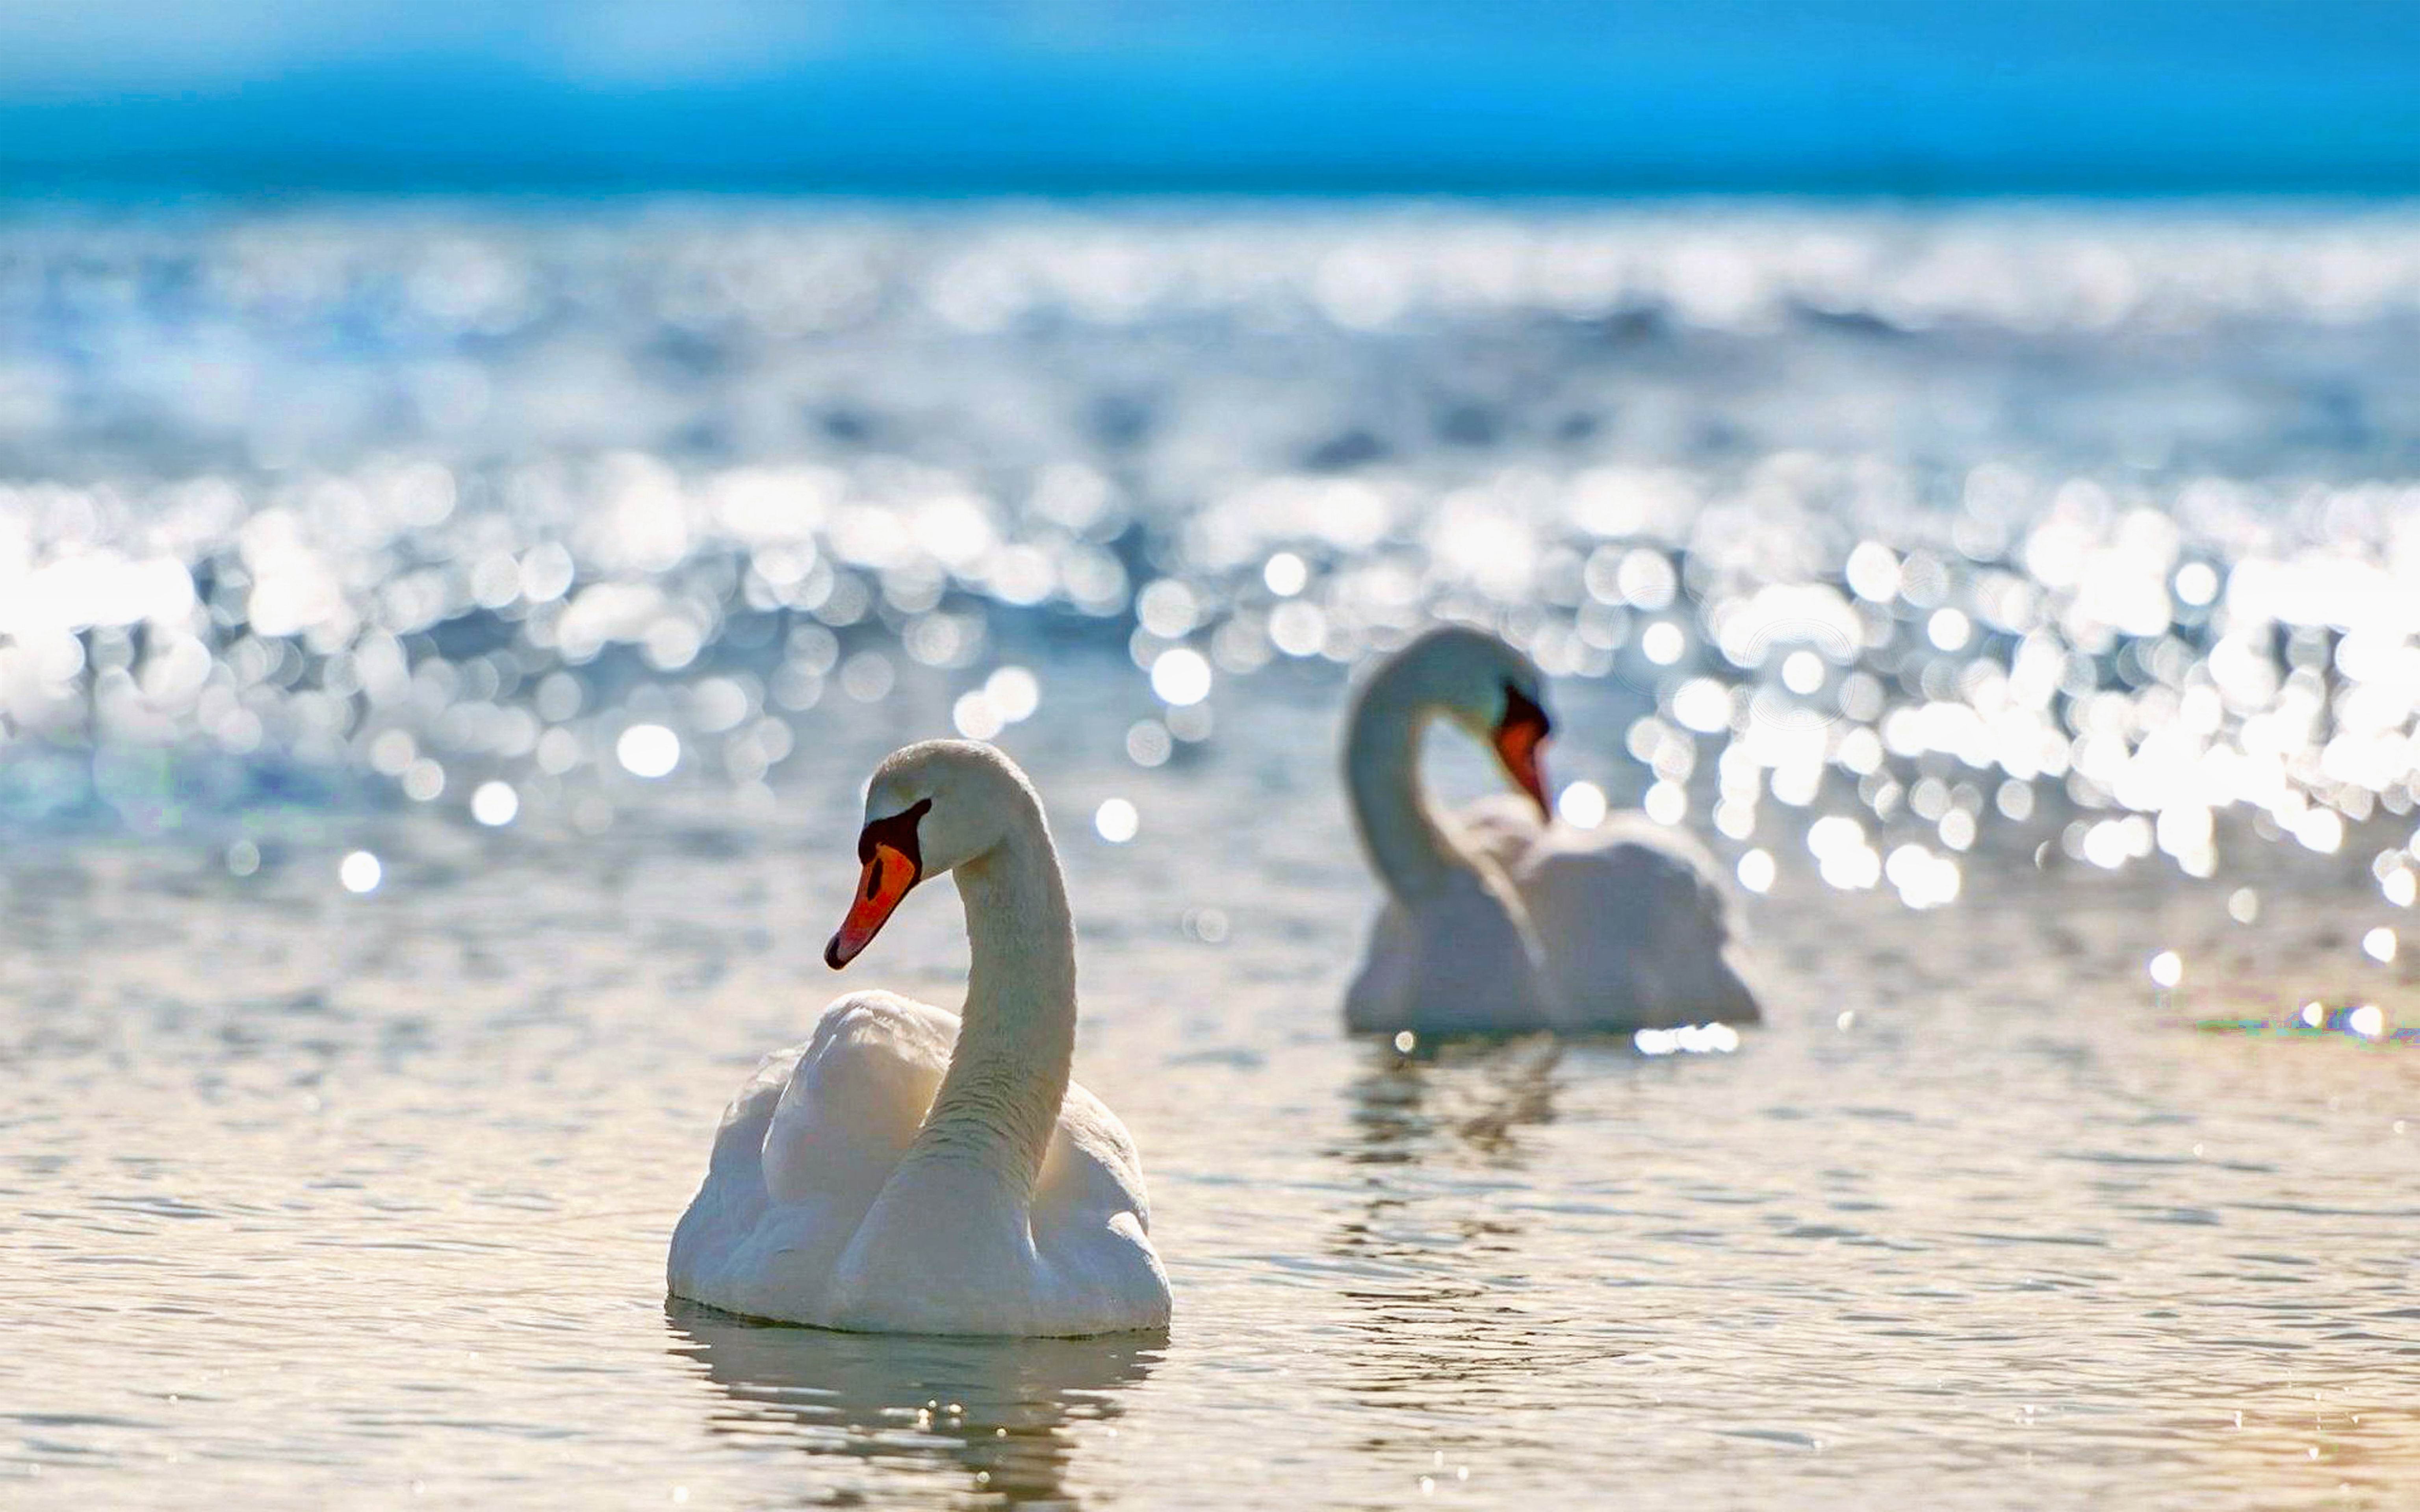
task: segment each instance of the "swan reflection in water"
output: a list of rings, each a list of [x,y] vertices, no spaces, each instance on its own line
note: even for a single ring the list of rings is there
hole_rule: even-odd
[[[1411,1165],[1430,1156],[1453,1153],[1456,1144],[1484,1164],[1517,1167],[1526,1161],[1519,1131],[1555,1121],[1556,1075],[1566,1051],[1566,1041],[1550,1036],[1421,1040],[1416,1051],[1398,1051],[1380,1043],[1374,1052],[1376,1061],[1351,1087],[1356,1142],[1335,1153],[1355,1165]]]
[[[1165,1335],[1132,1334],[1077,1339],[947,1337],[840,1333],[754,1321],[675,1299],[666,1304],[673,1353],[696,1361],[725,1397],[709,1418],[709,1432],[759,1444],[787,1443],[814,1458],[816,1479],[801,1489],[802,1498],[877,1505],[961,1504],[968,1493],[1013,1504],[1074,1502],[1063,1484],[1081,1422],[1110,1422],[1123,1414],[1123,1392],[1141,1382],[1166,1351]],[[965,1474],[965,1483],[933,1477],[953,1471]]]
[[[1342,1293],[1354,1304],[1351,1344],[1337,1353],[1346,1389],[1370,1408],[1409,1412],[1402,1427],[1376,1428],[1365,1446],[1388,1456],[1415,1442],[1450,1454],[1463,1438],[1439,1425],[1437,1413],[1481,1415],[1529,1390],[1559,1351],[1550,1319],[1537,1317],[1524,1289],[1533,1239],[1525,1216],[1494,1201],[1509,1176],[1528,1165],[1529,1135],[1555,1119],[1556,1072],[1565,1051],[1557,1040],[1457,1041],[1413,1057],[1378,1048],[1376,1061],[1350,1088],[1354,1137],[1330,1152],[1353,1170],[1364,1190],[1329,1242],[1330,1254],[1349,1264]]]

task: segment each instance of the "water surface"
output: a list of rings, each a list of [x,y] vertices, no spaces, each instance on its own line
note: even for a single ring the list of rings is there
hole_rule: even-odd
[[[613,214],[361,207],[139,224],[94,211],[0,231],[7,431],[0,439],[0,1474],[26,1504],[575,1500],[701,1504],[1493,1505],[2396,1506],[2419,1472],[2412,963],[2415,505],[2420,243],[2401,214],[1650,212],[860,215],[747,206]],[[858,781],[892,745],[951,730],[997,738],[1038,778],[1067,859],[1083,947],[1078,1072],[1137,1135],[1179,1308],[1167,1337],[1032,1342],[871,1339],[760,1327],[664,1301],[661,1257],[725,1097],[845,985],[956,999],[964,951],[949,889],[923,892],[845,978],[818,959],[853,879]],[[1334,786],[1334,723],[1351,665],[1439,613],[1497,625],[1554,672],[1565,813],[1637,803],[1705,837],[1736,879],[1771,1022],[1730,1054],[1646,1054],[1620,1041],[1394,1047],[1342,1036],[1337,1001],[1374,901]],[[1441,788],[1483,791],[1479,753],[1439,743]]]

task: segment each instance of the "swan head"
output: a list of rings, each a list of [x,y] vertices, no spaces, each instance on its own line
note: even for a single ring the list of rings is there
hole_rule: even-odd
[[[1397,653],[1389,668],[1419,702],[1435,709],[1494,749],[1508,777],[1550,818],[1552,811],[1542,765],[1542,748],[1553,726],[1544,707],[1544,675],[1526,655],[1495,635],[1465,625],[1444,625],[1423,633]]]
[[[867,787],[858,853],[862,871],[851,906],[824,953],[828,964],[838,970],[871,942],[909,890],[922,881],[978,859],[1000,844],[1016,823],[1039,824],[1041,806],[1024,774],[995,747],[962,740],[934,740],[905,747],[879,764]]]

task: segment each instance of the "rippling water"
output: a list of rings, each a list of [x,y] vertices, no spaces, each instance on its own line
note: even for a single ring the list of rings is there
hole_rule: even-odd
[[[0,224],[0,1457],[13,1500],[310,1505],[334,1495],[716,1503],[1481,1504],[2394,1506],[2420,1471],[2410,918],[2420,644],[2420,222],[2404,211],[1227,210],[858,212],[748,204],[595,211],[360,205],[276,213],[54,211]],[[914,904],[846,979],[816,959],[849,884],[858,779],[889,746],[952,728],[1002,740],[1049,797],[1085,937],[1080,1074],[1140,1139],[1180,1310],[1168,1338],[1014,1344],[844,1338],[665,1307],[660,1257],[723,1098],[840,985],[885,983],[951,1001],[964,956],[948,899]],[[1726,1056],[1536,1041],[1400,1054],[1339,1037],[1337,998],[1373,903],[1333,781],[1334,722],[1350,665],[1436,613],[1494,622],[1556,673],[1566,815],[1630,803],[1704,834],[1737,873],[1774,1023]],[[1486,784],[1474,751],[1438,756],[1449,792]]]

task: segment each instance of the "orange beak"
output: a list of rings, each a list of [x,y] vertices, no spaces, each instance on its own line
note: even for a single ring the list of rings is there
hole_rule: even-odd
[[[1496,732],[1493,744],[1506,773],[1537,804],[1542,815],[1551,821],[1553,811],[1542,768],[1542,748],[1552,728],[1544,709],[1508,687],[1508,710]]]
[[[863,864],[860,886],[849,911],[826,949],[825,962],[835,970],[845,966],[869,944],[919,879],[920,866],[910,856],[889,844],[876,843]]]

